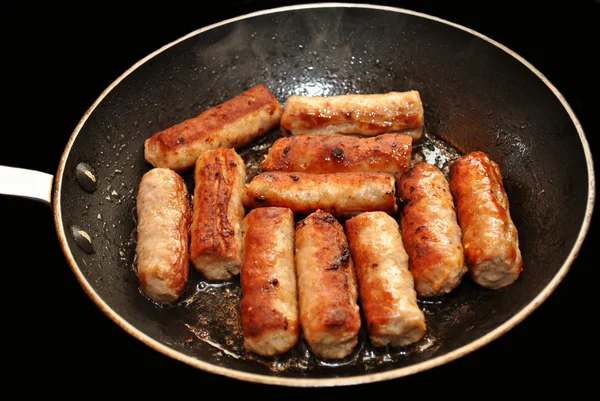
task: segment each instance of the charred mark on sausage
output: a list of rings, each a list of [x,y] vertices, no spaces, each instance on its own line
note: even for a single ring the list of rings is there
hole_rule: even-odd
[[[337,221],[336,220],[331,214],[327,213],[323,214],[315,214],[315,218],[316,218],[325,222],[329,224],[333,224]]]
[[[267,291],[272,289],[276,287],[279,283],[278,279],[276,278],[274,278],[274,279],[265,285],[264,290]]]
[[[336,270],[348,262],[350,258],[350,251],[348,246],[344,246],[341,250],[341,254],[337,257],[332,260],[330,264],[325,270]]]
[[[344,153],[342,149],[340,148],[334,148],[331,153],[336,159],[343,160],[344,158]]]
[[[398,198],[398,208],[400,211],[410,202],[407,199]]]

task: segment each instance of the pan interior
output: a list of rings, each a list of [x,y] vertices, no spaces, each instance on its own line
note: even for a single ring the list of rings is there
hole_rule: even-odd
[[[588,176],[584,151],[575,125],[557,97],[539,77],[510,54],[483,39],[456,27],[416,15],[374,8],[338,7],[289,10],[244,18],[200,32],[155,55],[123,77],[117,85],[103,97],[77,133],[65,163],[60,190],[60,208],[66,239],[78,270],[110,310],[141,333],[175,351],[212,366],[261,375],[288,378],[340,378],[379,373],[411,366],[462,348],[494,330],[531,303],[561,269],[576,242],[585,214],[588,191]],[[500,164],[524,260],[524,271],[516,283],[504,289],[491,291],[478,287],[466,277],[457,289],[442,299],[420,302],[427,318],[428,334],[421,342],[403,349],[373,350],[363,333],[357,351],[340,363],[328,363],[312,358],[302,341],[288,356],[268,360],[247,355],[243,348],[237,310],[240,294],[238,280],[222,283],[206,282],[192,272],[184,300],[175,307],[157,307],[138,291],[135,269],[135,195],[139,178],[152,167],[144,160],[143,141],[151,135],[219,103],[258,83],[265,83],[283,104],[289,95],[329,95],[418,90],[425,105],[425,132],[435,140],[440,139],[457,153],[480,149]],[[96,192],[86,192],[78,183],[75,172],[80,161],[91,165],[98,180]],[[69,233],[72,225],[78,225],[90,235],[95,252],[87,253],[76,245]],[[253,174],[258,170],[250,160],[265,151],[275,132],[242,152]],[[192,191],[191,174],[183,174]]]

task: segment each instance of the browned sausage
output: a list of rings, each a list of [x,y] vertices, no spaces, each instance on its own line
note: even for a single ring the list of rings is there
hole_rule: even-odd
[[[139,184],[136,199],[137,219],[137,243],[136,247],[137,267],[140,289],[149,298],[157,302],[171,303],[176,301],[183,293],[189,272],[188,244],[190,220],[190,205],[187,188],[182,178],[172,170],[163,168],[154,168],[144,174]]]
[[[162,131],[156,133],[145,141],[145,159],[155,167],[168,167],[177,171],[185,170],[192,167],[200,154],[206,150],[218,148],[237,148],[249,143],[278,125],[282,112],[282,106],[266,86],[259,84],[220,104],[206,110],[197,116],[183,121]]]
[[[271,147],[262,164],[263,171],[276,171],[318,173],[357,172],[380,172],[393,174],[397,178],[411,166],[412,139],[410,136],[401,134],[383,134],[375,137],[365,138],[340,135],[303,135],[283,137],[276,140]]]
[[[289,350],[297,343],[299,336],[299,326],[296,279],[294,260],[294,216],[291,210],[284,208],[268,207],[251,210],[245,217],[242,223],[244,243],[244,259],[240,274],[240,283],[242,291],[241,308],[240,310],[244,336],[244,344],[246,348],[260,355],[271,356],[279,355]]]
[[[408,256],[404,248],[398,224],[394,218],[383,212],[364,212],[346,221],[345,228],[358,280],[359,295],[368,333],[372,344],[376,346],[403,346],[418,341],[424,336],[426,329],[424,316],[417,304],[417,296],[414,286],[414,281],[408,267]]]
[[[517,279],[522,269],[522,258],[519,246],[518,233],[510,214],[508,198],[505,191],[499,166],[483,152],[476,151],[467,154],[454,161],[450,169],[450,185],[456,204],[458,221],[462,230],[462,239],[468,268],[472,279],[483,287],[495,289],[509,285]]]
[[[346,173],[324,174],[273,172],[265,172],[256,176],[244,188],[243,200],[244,206],[251,209],[259,207],[272,206],[287,207],[298,213],[310,213],[320,209],[336,216],[350,216],[365,211],[383,211],[393,214],[397,211],[397,205],[395,197],[395,179],[393,175],[384,173]]]
[[[242,262],[243,245],[240,226],[244,215],[244,210],[241,197],[246,178],[245,165],[241,157],[232,149],[220,148],[204,152],[197,160],[194,173],[195,186],[193,201],[193,212],[191,228],[190,256],[195,268],[206,278],[210,280],[226,280],[239,273]]]
[[[414,90],[405,92],[392,92],[380,94],[355,94],[323,97],[301,96],[293,95],[287,98],[280,123],[282,131],[286,134],[290,133],[294,135],[307,134],[349,134],[369,136],[373,136],[385,133],[403,131],[417,139],[421,136],[424,118],[423,107],[419,92]]]
[[[304,337],[312,352],[319,357],[326,359],[340,359],[350,354],[358,342],[358,334],[361,324],[359,308],[357,304],[357,287],[355,273],[346,238],[342,227],[331,214],[318,210],[296,224],[296,251],[295,258],[299,296],[300,320]]]
[[[448,182],[440,170],[433,165],[422,162],[407,171],[398,181],[398,192],[399,200],[402,204],[400,220],[404,245],[409,257],[410,270],[414,278],[417,294],[424,297],[441,295],[449,292],[459,284],[466,270],[461,239],[461,231],[457,221],[455,209]]]

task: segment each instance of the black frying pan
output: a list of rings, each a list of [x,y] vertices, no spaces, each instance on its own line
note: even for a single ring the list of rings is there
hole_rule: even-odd
[[[478,349],[516,325],[545,300],[563,278],[577,254],[589,226],[595,193],[591,155],[583,131],[566,100],[537,70],[515,54],[477,34],[436,19],[404,11],[376,8],[325,7],[288,10],[252,16],[200,31],[144,59],[107,89],[82,119],[69,142],[56,174],[53,203],[59,242],[78,281],[99,307],[125,330],[158,351],[203,370],[245,380],[301,386],[350,384],[395,378],[437,366]],[[275,374],[263,364],[218,354],[214,347],[192,336],[186,325],[195,325],[200,311],[192,308],[157,309],[138,293],[135,274],[131,268],[134,253],[132,213],[136,183],[149,166],[143,159],[142,142],[149,135],[223,100],[258,82],[265,82],[283,102],[289,93],[330,94],[349,92],[376,92],[417,88],[425,101],[427,131],[452,143],[459,151],[484,150],[500,163],[523,247],[525,270],[518,282],[502,291],[486,292],[467,281],[441,304],[424,306],[431,309],[429,325],[435,345],[391,358],[395,361],[366,368],[364,364],[352,363],[334,368],[318,365],[305,371],[289,370]],[[76,166],[83,161],[91,166],[101,185],[91,193],[82,189],[76,177]],[[92,237],[93,253],[76,245],[70,230],[76,224]]]

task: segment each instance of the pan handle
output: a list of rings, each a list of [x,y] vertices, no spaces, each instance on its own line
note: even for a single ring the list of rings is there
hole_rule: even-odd
[[[4,166],[0,166],[0,194],[5,195],[10,195],[27,198],[44,202],[50,206],[52,197],[52,191],[54,179],[53,175],[33,170]]]

